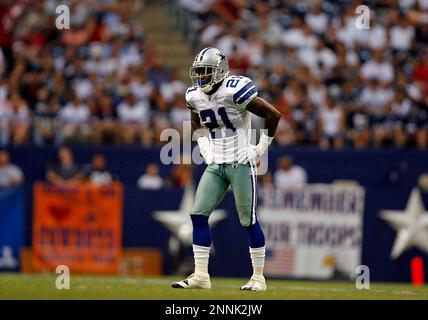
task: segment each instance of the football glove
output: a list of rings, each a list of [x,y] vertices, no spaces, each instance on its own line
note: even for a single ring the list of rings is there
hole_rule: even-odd
[[[209,165],[213,163],[214,157],[213,151],[210,144],[209,139],[205,136],[201,136],[203,137],[199,137],[197,141],[199,146],[200,152],[202,156],[205,160],[205,162]]]
[[[257,145],[252,145],[250,144],[246,151],[241,154],[238,158],[238,163],[241,164],[245,164],[250,162],[255,163],[256,163],[259,158],[265,153],[271,143],[273,139],[274,138],[268,136],[263,133],[261,136]]]

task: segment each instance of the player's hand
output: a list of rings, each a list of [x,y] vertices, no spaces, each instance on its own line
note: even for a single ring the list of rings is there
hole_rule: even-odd
[[[245,164],[250,162],[255,163],[256,163],[259,158],[265,153],[273,139],[274,138],[268,136],[263,133],[259,139],[259,143],[255,146],[250,144],[247,150],[241,154],[238,158],[238,163],[241,164]]]
[[[197,141],[199,146],[200,152],[205,161],[208,165],[212,164],[214,160],[214,155],[208,138],[204,136],[203,136],[197,139]]]
[[[241,164],[246,164],[250,162],[252,163],[256,163],[258,158],[260,157],[259,151],[257,146],[253,145],[250,144],[247,149],[243,153],[238,156],[238,163]]]

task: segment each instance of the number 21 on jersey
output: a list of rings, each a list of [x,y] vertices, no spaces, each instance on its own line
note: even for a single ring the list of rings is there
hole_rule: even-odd
[[[215,129],[220,127],[220,126],[217,120],[214,110],[210,109],[207,109],[200,111],[200,117],[202,122],[209,130],[211,132]],[[231,122],[228,117],[225,107],[220,107],[217,112],[220,117],[226,128],[231,129],[235,133],[236,129]]]
[[[200,112],[200,117],[202,122],[209,130],[213,135],[213,130],[220,127],[214,110],[210,109],[205,109]],[[233,125],[228,117],[225,107],[220,107],[217,112],[220,118],[226,127],[234,132],[237,130]],[[230,77],[226,84],[226,88],[236,88],[239,82],[243,76],[237,76],[235,77]]]

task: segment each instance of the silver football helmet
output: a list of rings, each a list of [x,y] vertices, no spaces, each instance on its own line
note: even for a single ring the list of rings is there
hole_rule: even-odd
[[[190,77],[194,85],[200,87],[203,92],[206,93],[212,90],[214,85],[227,77],[229,73],[229,66],[228,61],[225,55],[219,49],[211,47],[207,47],[202,50],[197,54],[190,70]]]

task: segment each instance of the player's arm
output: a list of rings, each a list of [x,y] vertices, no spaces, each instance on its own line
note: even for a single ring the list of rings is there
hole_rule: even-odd
[[[192,111],[190,111],[191,117],[191,130],[192,136],[195,131],[202,129],[202,127],[198,113],[196,113]]]
[[[195,90],[191,87],[186,91],[185,98],[186,106],[189,110],[190,112],[191,126],[191,133],[193,138],[198,138],[201,136],[206,135],[208,134],[204,132],[203,127],[200,120],[199,114],[192,102],[192,95]]]
[[[263,132],[260,137],[259,142],[256,146],[251,146],[247,151],[238,156],[238,163],[243,164],[258,159],[262,154],[266,152],[274,137],[279,121],[281,117],[281,113],[274,107],[266,101],[259,97],[255,97],[248,103],[246,107],[248,111],[256,115],[265,119],[264,129],[267,129],[268,133],[267,135]]]
[[[252,113],[260,117],[265,119],[265,123],[264,128],[267,129],[269,137],[274,137],[279,121],[281,117],[281,113],[272,105],[265,100],[259,97],[255,97],[247,106],[247,110]]]
[[[191,111],[191,133],[193,138],[196,138],[197,142],[199,146],[200,152],[207,164],[212,164],[213,162],[213,155],[207,134],[207,130],[204,130],[204,129],[201,124],[200,120],[199,115],[197,112]],[[195,137],[194,136],[194,132],[195,133]]]

